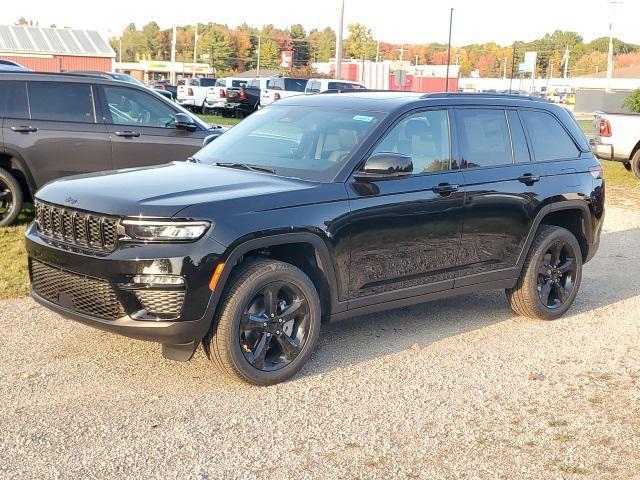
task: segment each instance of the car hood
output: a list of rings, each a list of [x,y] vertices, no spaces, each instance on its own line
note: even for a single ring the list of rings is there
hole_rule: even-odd
[[[282,194],[304,190],[313,190],[315,183],[263,173],[185,162],[175,162],[159,166],[111,171],[68,177],[48,183],[36,193],[36,199],[77,209],[120,216],[136,216],[166,218],[174,216],[184,209],[195,204],[229,203],[238,204],[232,200],[242,198],[243,207],[260,208],[264,205],[257,201],[251,202],[252,197],[266,196],[283,199]],[[281,200],[277,200],[271,207],[277,208]]]

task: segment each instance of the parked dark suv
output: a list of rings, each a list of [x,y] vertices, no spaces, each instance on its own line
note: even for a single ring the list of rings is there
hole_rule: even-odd
[[[0,124],[2,131],[0,138],[0,226],[11,224],[18,215],[24,201],[30,200],[35,191],[49,181],[68,175],[138,166],[155,165],[177,160],[183,160],[201,148],[206,137],[219,134],[223,129],[214,128],[199,120],[177,105],[158,96],[145,87],[91,75],[27,73],[0,73]]]
[[[68,178],[47,185],[36,194],[36,221],[25,234],[34,299],[68,318],[128,336],[161,342],[166,357],[187,361],[200,343],[219,370],[254,384],[272,384],[290,378],[309,358],[318,338],[321,322],[487,289],[506,289],[508,301],[518,314],[552,320],[567,312],[579,289],[583,265],[597,250],[604,212],[604,183],[600,166],[571,114],[561,107],[528,98],[456,94],[424,95],[380,92],[295,96],[257,112],[194,155],[193,160],[158,167]]]

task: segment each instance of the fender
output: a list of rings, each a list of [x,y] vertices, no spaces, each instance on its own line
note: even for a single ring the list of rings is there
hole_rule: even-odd
[[[20,154],[16,150],[9,148],[4,148],[4,152],[10,157],[10,162],[13,167],[17,170],[21,172],[26,180],[29,190],[32,196],[36,192],[37,188],[36,183],[26,162]]]
[[[250,251],[262,248],[297,243],[307,243],[313,246],[317,254],[317,259],[319,266],[326,278],[329,286],[331,299],[331,314],[343,311],[347,309],[347,302],[341,302],[338,298],[337,278],[331,257],[327,246],[319,235],[308,232],[294,232],[296,233],[274,234],[244,241],[233,248],[225,260],[225,265],[210,299],[210,308],[216,309],[225,286],[232,271],[240,257]]]
[[[578,209],[582,211],[583,215],[583,219],[588,219],[592,216],[587,203],[577,200],[567,200],[561,202],[553,203],[545,206],[540,209],[534,220],[523,248],[518,258],[517,267],[522,270],[526,256],[535,237],[537,231],[545,216],[550,213],[565,210],[573,210]],[[589,245],[593,243],[594,236],[593,231],[593,225],[587,221],[583,222],[585,236]]]

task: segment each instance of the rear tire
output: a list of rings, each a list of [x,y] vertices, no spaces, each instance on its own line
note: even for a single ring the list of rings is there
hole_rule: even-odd
[[[577,240],[571,232],[558,226],[543,225],[539,229],[526,258],[520,277],[515,287],[506,291],[507,298],[512,309],[520,315],[544,320],[551,320],[559,318],[572,306],[580,286],[582,271],[582,253]]]
[[[23,206],[23,199],[22,190],[16,179],[6,170],[0,168],[0,227],[11,225],[18,217]]]
[[[637,151],[636,151],[631,160],[630,165],[631,166],[631,170],[637,178],[640,178],[640,150],[639,150]]]
[[[276,384],[290,378],[302,368],[314,350],[319,335],[321,320],[321,310],[319,297],[314,285],[304,272],[293,265],[269,259],[248,260],[231,278],[229,287],[225,290],[223,303],[220,308],[217,325],[213,325],[211,331],[204,341],[205,347],[214,366],[221,372],[234,379],[261,386]]]

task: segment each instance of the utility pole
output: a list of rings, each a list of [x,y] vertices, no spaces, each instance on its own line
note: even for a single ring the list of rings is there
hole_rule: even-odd
[[[549,67],[549,73],[547,78],[546,91],[547,92],[549,91],[549,87],[550,81],[553,75],[553,60],[550,60]]]
[[[415,64],[417,67],[419,59],[419,55],[415,55]]]
[[[119,38],[119,61],[121,64],[122,60],[122,34]]]
[[[257,56],[256,72],[256,76],[260,78],[260,71],[261,51],[261,36],[258,36]]]
[[[170,76],[171,84],[174,85],[176,84],[176,73],[175,69],[176,51],[176,38],[177,36],[176,27],[174,24],[173,29],[172,37],[171,52],[171,63],[172,63]]]
[[[336,58],[335,79],[340,81],[341,77],[342,64],[343,50],[343,36],[344,18],[344,14],[345,0],[339,0],[340,4],[339,15],[338,30],[336,38]]]
[[[503,79],[506,79],[507,60],[507,57],[504,57],[503,60]]]
[[[402,43],[401,48],[397,49],[400,53],[400,61],[403,61],[404,49],[404,43],[403,45]]]
[[[446,70],[445,91],[448,92],[449,90],[449,70],[450,62],[451,46],[452,24],[453,13],[454,9],[452,7],[450,10],[450,16],[449,35],[448,42],[447,63]]]
[[[513,44],[512,61],[511,72],[509,86],[509,92],[511,95],[512,91],[512,85],[514,73],[515,64],[516,50],[516,42],[515,40]]]
[[[568,67],[570,52],[567,45],[563,58],[564,64],[564,78],[567,78],[568,71]]]
[[[196,72],[195,63],[197,63],[197,54],[198,34],[198,22],[196,22],[194,36],[194,45],[193,62],[194,64],[192,72],[192,77],[195,78]]]
[[[621,4],[621,1],[613,0],[607,0],[610,8],[609,16],[610,14],[609,29],[609,41],[607,63],[607,77],[606,92],[611,92],[611,87],[614,67],[613,50],[613,26],[612,28],[613,20],[613,10],[615,6]]]
[[[380,41],[377,42],[376,59],[376,64],[379,60],[380,50]]]

